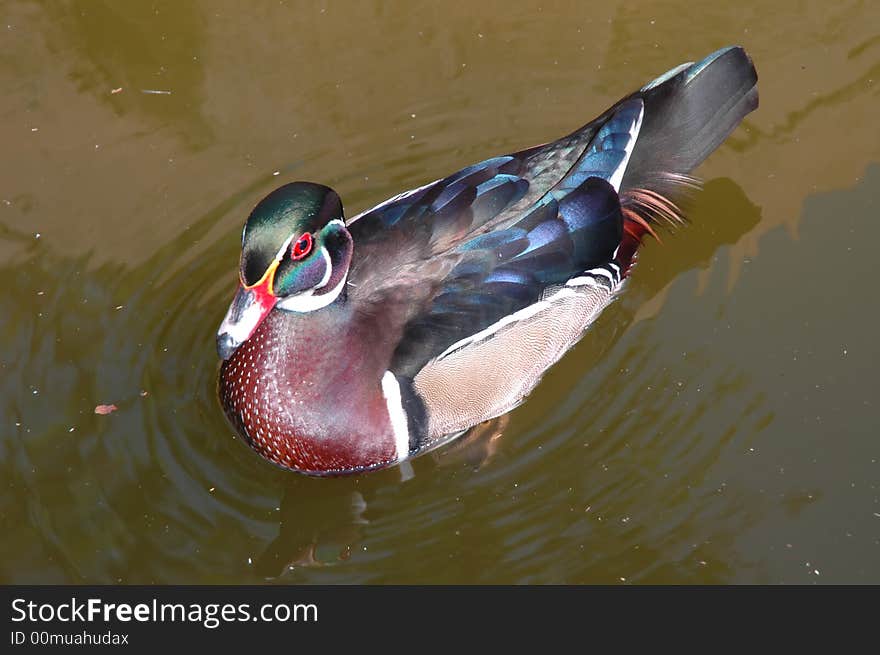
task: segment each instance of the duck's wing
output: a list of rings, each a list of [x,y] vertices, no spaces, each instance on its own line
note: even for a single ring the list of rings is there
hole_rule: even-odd
[[[356,245],[349,277],[348,295],[360,312],[384,316],[386,339],[400,339],[390,364],[393,371],[412,378],[430,361],[468,341],[522,311],[537,312],[551,291],[592,268],[608,266],[607,272],[598,276],[609,283],[608,295],[620,281],[620,267],[611,263],[623,233],[623,216],[616,187],[637,135],[643,109],[640,99],[622,103],[611,116],[555,143],[508,156],[494,158],[387,202],[348,224]]]
[[[543,220],[555,219],[562,201],[574,202],[578,196],[577,189],[587,178],[596,177],[610,182],[616,201],[616,187],[634,144],[643,107],[640,100],[620,104],[611,116],[604,116],[559,141],[509,155],[492,158],[464,169],[450,176],[393,198],[354,218],[347,225],[355,244],[355,253],[349,273],[349,293],[365,305],[392,289],[417,284],[428,297],[446,283],[446,277],[464,258],[472,261],[474,254],[465,256],[481,236],[498,234],[511,235]],[[583,263],[579,252],[572,252],[572,266]],[[547,280],[548,284],[566,281],[564,276]]]
[[[475,235],[491,231],[515,221],[567,175],[582,156],[597,130],[596,121],[570,135],[552,143],[489,159],[461,170],[447,177],[394,197],[348,221],[347,226],[355,242],[358,257],[352,263],[350,276],[354,283],[367,280],[371,274],[441,256]]]
[[[391,348],[387,367],[408,390],[404,397],[419,399],[425,409],[423,426],[411,434],[422,440],[412,448],[431,447],[431,441],[512,409],[537,383],[544,371],[578,340],[588,325],[612,299],[621,282],[621,268],[613,259],[621,240],[624,220],[616,189],[599,177],[590,177],[559,201],[548,195],[511,226],[474,236],[432,260],[432,267],[419,267],[420,277],[411,271],[392,271],[389,282],[368,297],[351,304],[376,328],[376,343]]]
[[[551,299],[564,290],[589,285],[610,296],[620,281],[620,269],[613,261],[614,252],[622,238],[623,218],[617,192],[608,182],[592,176],[560,201],[547,195],[509,227],[475,235],[427,261],[393,266],[384,272],[384,282],[368,291],[355,280],[347,293],[360,313],[380,318],[385,343],[391,339],[396,345],[388,367],[401,376],[413,379],[430,361],[444,358],[550,306]]]
[[[559,294],[584,284],[600,288],[610,297],[620,281],[620,268],[614,261],[614,252],[622,239],[623,217],[617,193],[610,184],[599,178],[591,177],[561,201],[549,197],[537,204],[514,224],[506,228],[475,236],[463,242],[443,257],[444,267],[450,269],[441,277],[435,277],[429,291],[413,289],[410,294],[426,293],[420,308],[409,317],[391,365],[392,370],[413,378],[431,360],[443,359],[484,339],[497,335],[498,331],[547,309]],[[414,279],[411,289],[420,284]]]
[[[556,141],[478,163],[449,176],[393,198],[351,219],[347,225],[355,241],[356,255],[349,274],[353,285],[361,285],[368,295],[392,281],[394,270],[417,272],[419,265],[434,266],[434,258],[440,258],[476,235],[510,227],[548,195],[560,201],[593,175],[609,182],[635,210],[663,211],[662,202],[652,204],[651,199],[667,197],[690,171],[715,149],[749,111],[757,107],[756,72],[743,48],[730,47],[715,52],[699,62],[682,64],[642,87],[581,128]]]

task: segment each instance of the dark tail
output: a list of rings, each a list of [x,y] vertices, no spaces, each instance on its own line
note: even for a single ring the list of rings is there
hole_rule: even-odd
[[[717,51],[699,62],[684,64],[666,73],[627,98],[641,98],[644,104],[642,124],[629,162],[621,181],[620,194],[625,217],[625,237],[618,252],[618,258],[627,269],[645,232],[654,234],[650,224],[660,218],[677,221],[680,215],[674,201],[685,187],[696,183],[688,174],[716,149],[750,111],[758,106],[757,74],[749,57],[741,47],[735,46]]]
[[[642,98],[645,105],[643,123],[620,188],[649,188],[654,176],[659,173],[687,174],[702,162],[735,129],[742,119],[758,106],[757,74],[749,57],[741,47],[731,47],[715,52],[698,63],[680,66],[651,82],[634,95]]]

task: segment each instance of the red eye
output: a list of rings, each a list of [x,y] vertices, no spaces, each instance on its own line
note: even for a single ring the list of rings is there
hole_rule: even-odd
[[[299,260],[305,257],[311,252],[313,245],[313,236],[309,233],[304,233],[301,237],[294,242],[291,248],[291,258],[294,260]]]

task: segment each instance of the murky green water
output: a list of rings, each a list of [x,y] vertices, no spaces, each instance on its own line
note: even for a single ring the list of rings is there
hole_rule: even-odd
[[[460,8],[432,3],[319,4],[214,2],[66,3],[7,0],[0,5],[0,271],[5,287],[0,299],[0,579],[4,582],[388,582],[577,583],[880,582],[880,421],[877,417],[876,245],[880,240],[880,134],[880,9],[869,3],[573,3],[535,5],[487,2]],[[418,459],[408,481],[395,469],[357,478],[314,480],[277,470],[234,438],[216,401],[214,333],[235,287],[239,231],[250,206],[276,185],[296,178],[324,182],[339,190],[351,215],[394,194],[489,156],[558,137],[669,67],[733,42],[746,45],[760,74],[761,107],[699,171],[707,185],[690,210],[690,227],[645,249],[629,289],[508,422],[470,444]],[[92,413],[100,402],[119,406],[110,416]]]

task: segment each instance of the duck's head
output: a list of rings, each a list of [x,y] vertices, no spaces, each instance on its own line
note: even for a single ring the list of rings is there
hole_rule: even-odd
[[[248,217],[243,231],[238,290],[218,331],[217,346],[220,357],[226,360],[251,336],[266,316],[275,308],[292,312],[307,312],[319,309],[335,301],[343,291],[353,250],[353,241],[343,221],[343,208],[339,197],[331,188],[307,182],[295,182],[278,188],[260,201]]]

